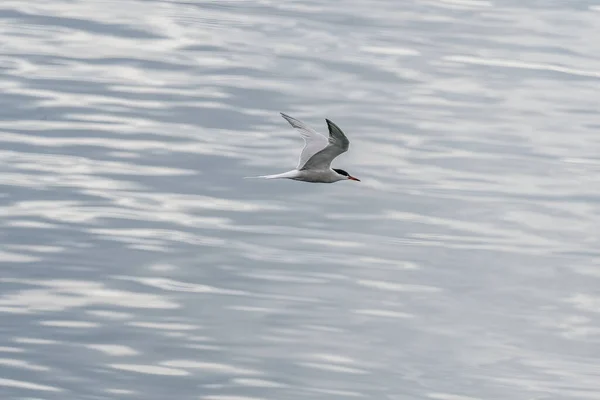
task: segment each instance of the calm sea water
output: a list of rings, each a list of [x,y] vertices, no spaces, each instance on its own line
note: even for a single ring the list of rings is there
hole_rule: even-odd
[[[200,399],[223,400],[342,399],[529,400],[600,399],[600,40],[600,5],[593,1],[370,0],[314,1],[3,0],[0,10],[0,315],[0,399]],[[363,180],[324,185],[284,181],[243,180],[244,176],[282,172],[294,168],[303,140],[278,114],[283,111],[326,133],[325,117],[337,123],[351,139],[351,149],[333,163]]]

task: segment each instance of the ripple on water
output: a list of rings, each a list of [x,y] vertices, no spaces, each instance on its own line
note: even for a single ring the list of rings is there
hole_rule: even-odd
[[[69,280],[33,280],[11,279],[0,279],[0,281],[15,283],[37,287],[33,289],[26,289],[0,296],[0,306],[11,306],[34,312],[63,311],[67,309],[85,307],[96,305],[103,306],[112,306],[123,308],[168,309],[174,309],[180,307],[177,303],[155,294],[152,294],[107,288],[104,284],[96,282]]]
[[[2,378],[0,378],[0,387],[25,389],[29,390],[47,392],[62,392],[63,390],[57,387],[47,385],[43,385],[36,383],[24,381]]]
[[[598,35],[598,7],[580,2],[491,2],[483,0],[436,0],[398,3],[385,0],[328,2],[111,0],[31,2],[4,0],[1,11],[0,98],[0,259],[1,267],[0,392],[15,398],[198,398],[220,400],[320,398],[424,398],[447,400],[534,398],[586,399],[599,392],[596,344],[600,301],[597,294],[599,147],[597,113],[600,58]],[[361,185],[306,185],[285,181],[245,181],[240,178],[294,166],[303,141],[277,114],[286,111],[326,133],[325,117],[336,121],[352,138],[351,150],[334,162],[364,179]]]
[[[35,371],[48,371],[50,368],[30,362],[25,360],[15,359],[0,358],[0,366],[8,367],[13,368],[30,370]]]
[[[200,371],[204,374],[210,374],[208,373],[216,374],[233,375],[237,376],[242,375],[242,376],[249,375],[263,375],[264,373],[257,370],[239,367],[232,365],[217,363],[201,362],[193,360],[171,360],[162,362],[161,365],[189,370],[196,370]]]
[[[122,345],[112,344],[90,344],[85,346],[88,348],[99,351],[107,355],[120,357],[125,356],[133,356],[138,354],[138,351],[130,347]]]
[[[137,364],[110,364],[110,368],[111,367],[118,370],[137,373],[142,374],[154,375],[173,376],[185,376],[190,375],[188,371],[181,369],[171,368],[153,365]]]
[[[362,286],[387,291],[405,292],[412,293],[434,293],[439,292],[442,290],[439,288],[423,285],[405,284],[372,280],[360,280],[356,282]]]

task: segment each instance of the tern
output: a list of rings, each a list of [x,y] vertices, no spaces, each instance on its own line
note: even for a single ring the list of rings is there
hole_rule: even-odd
[[[300,155],[298,164],[296,169],[283,173],[271,175],[259,176],[254,178],[275,179],[289,179],[313,183],[332,183],[345,180],[361,181],[357,178],[352,176],[344,170],[330,167],[331,163],[335,158],[348,150],[349,146],[349,140],[338,126],[328,119],[326,121],[329,132],[329,139],[317,132],[304,123],[281,112],[282,117],[288,121],[291,125],[299,131],[305,143],[304,147]]]

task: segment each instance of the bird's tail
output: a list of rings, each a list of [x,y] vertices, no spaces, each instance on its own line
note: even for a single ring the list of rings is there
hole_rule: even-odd
[[[270,175],[258,176],[248,177],[244,177],[244,179],[282,179],[289,178],[287,179],[293,178],[297,176],[297,171],[293,170],[295,171],[291,171],[283,173]]]
[[[243,177],[245,178],[243,179],[272,179],[283,178],[279,176],[278,175],[280,174],[276,174],[274,175],[256,176]]]

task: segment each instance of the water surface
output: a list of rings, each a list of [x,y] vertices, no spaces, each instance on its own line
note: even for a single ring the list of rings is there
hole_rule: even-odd
[[[337,399],[536,400],[597,399],[600,388],[600,201],[600,121],[596,113],[600,97],[600,7],[593,1],[342,1],[329,4],[315,1],[80,1],[25,2],[8,0],[1,4],[0,100],[0,394],[3,399]],[[295,166],[303,141],[278,113],[285,112],[324,132],[329,117],[351,138],[351,148],[334,163],[362,180],[325,185],[241,179],[245,176],[283,172]]]

